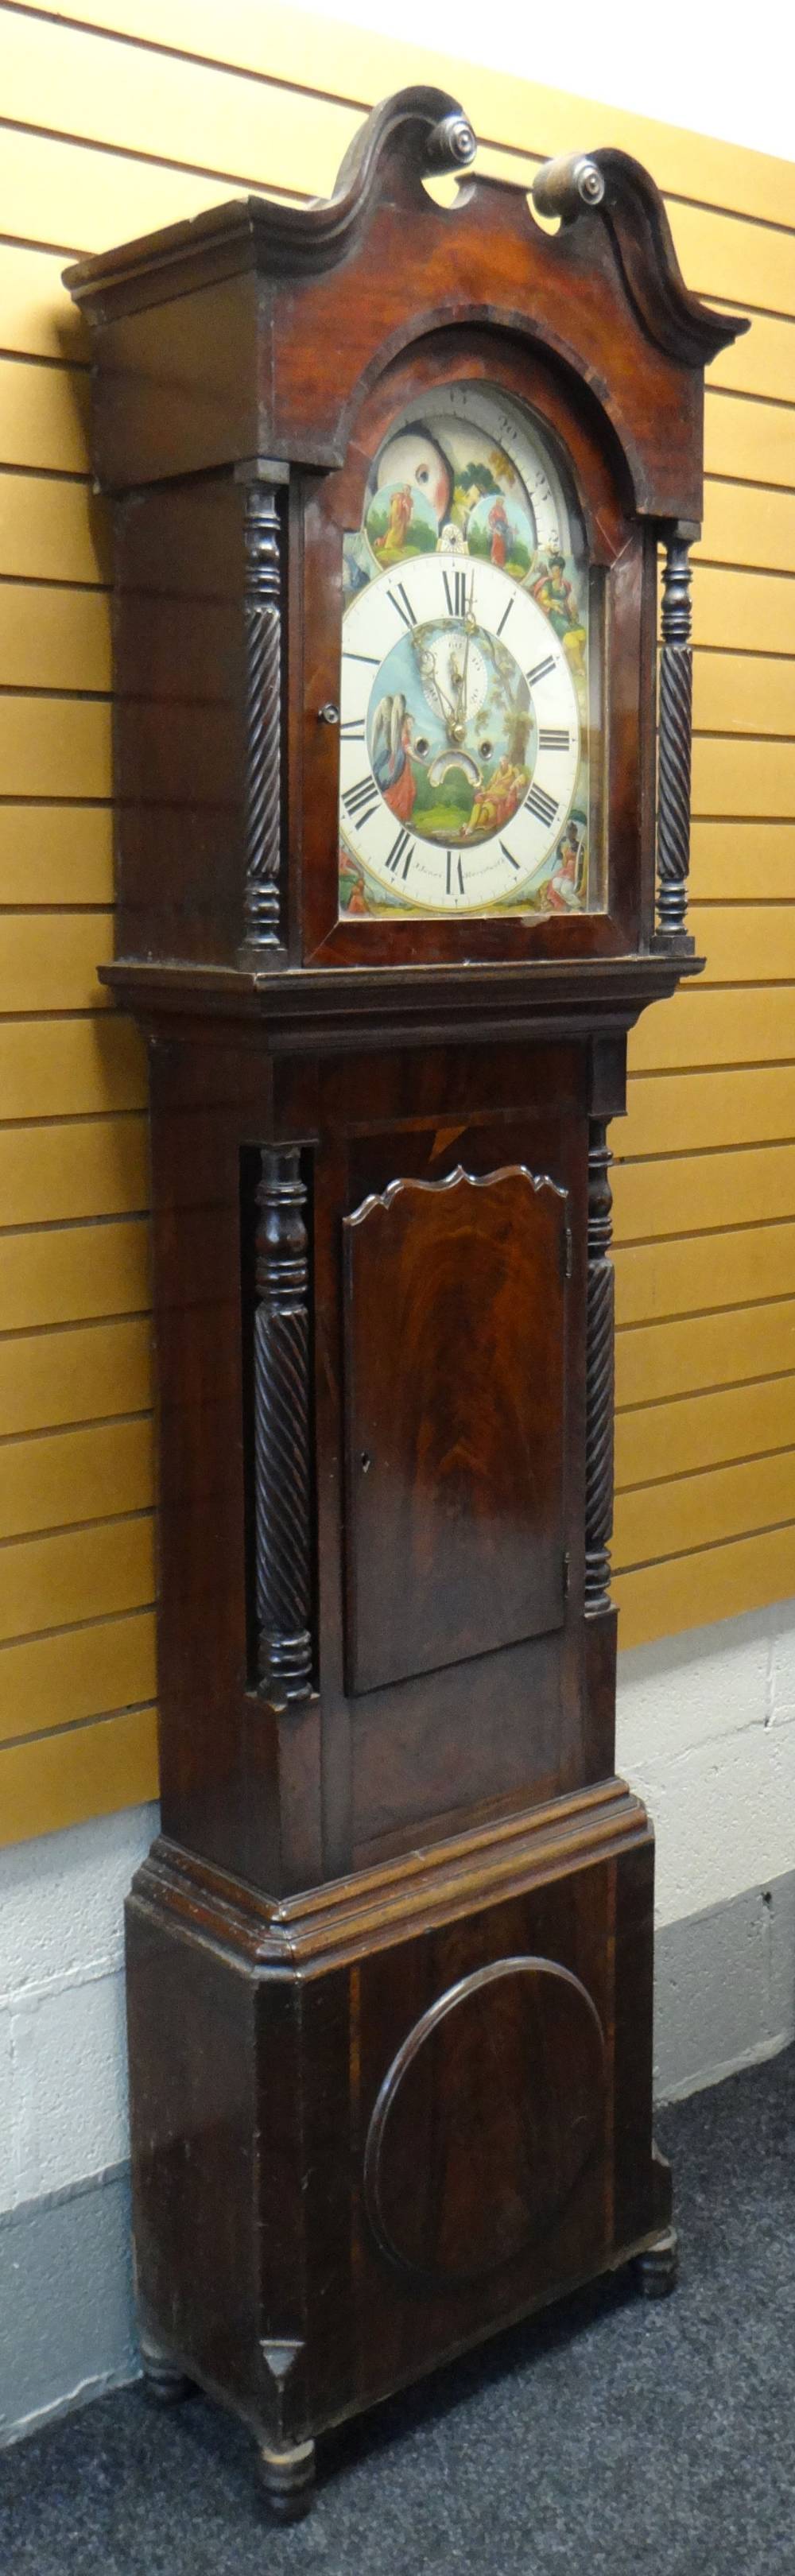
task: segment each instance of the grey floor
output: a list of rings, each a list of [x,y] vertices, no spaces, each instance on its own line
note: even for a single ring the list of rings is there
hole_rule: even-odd
[[[765,2576],[795,2569],[795,2049],[659,2117],[659,2142],[674,2159],[683,2255],[680,2288],[666,2303],[646,2305],[617,2280],[518,2330],[324,2444],[316,2505],[308,2522],[276,2532],[263,2519],[252,2472],[252,2444],[237,2426],[197,2398],[165,2416],[151,2411],[136,2388],[97,2403],[0,2457],[0,2570],[3,2576],[246,2576],[310,2576],[554,2576],[635,2576]]]

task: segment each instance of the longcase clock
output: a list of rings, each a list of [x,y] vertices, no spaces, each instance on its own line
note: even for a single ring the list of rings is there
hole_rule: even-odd
[[[474,136],[453,100],[423,87],[386,102],[363,125],[330,201],[299,208],[249,198],[69,271],[95,336],[95,468],[114,505],[118,953],[106,979],[146,1032],[150,1059],[159,1453],[162,1830],[128,1900],[128,1971],[135,2236],[144,2368],[163,2397],[197,2381],[251,2424],[274,2510],[302,2508],[322,2430],[585,2279],[635,2258],[644,2288],[667,2287],[674,2267],[669,2178],[651,2134],[652,1835],[645,1811],[614,1771],[615,1614],[610,1601],[613,1331],[608,1122],[623,1109],[627,1030],[699,964],[686,928],[690,689],[688,549],[701,519],[703,367],[744,325],[707,309],[684,288],[657,188],[615,150],[545,165],[533,187],[539,225],[522,189],[471,178]],[[438,204],[425,181],[458,169],[455,203]]]

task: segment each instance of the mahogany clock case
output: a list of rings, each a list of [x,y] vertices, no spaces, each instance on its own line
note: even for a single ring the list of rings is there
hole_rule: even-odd
[[[656,2284],[671,2277],[670,2184],[651,2137],[652,1836],[645,1811],[614,1773],[615,1614],[610,1601],[613,1326],[607,1123],[624,1108],[626,1034],[640,1010],[697,968],[685,924],[689,758],[688,544],[700,513],[703,365],[740,327],[687,295],[654,183],[619,153],[581,157],[540,174],[538,201],[563,216],[557,235],[535,224],[522,190],[466,179],[453,209],[432,203],[424,176],[472,157],[473,137],[453,100],[418,89],[369,118],[327,205],[234,205],[70,272],[96,334],[96,467],[114,496],[118,958],[107,979],[146,1030],[150,1060],[160,1533],[158,1636],[163,1829],[127,1907],[135,2241],[145,2367],[161,2395],[195,2378],[252,2423],[277,2511],[305,2493],[316,2433],[573,2284],[659,2244]],[[565,916],[338,920],[338,727],[342,551],[385,429],[432,388],[488,382],[527,404],[571,473],[601,601],[603,690],[594,721],[605,831],[601,907]],[[667,545],[656,796],[656,565]]]

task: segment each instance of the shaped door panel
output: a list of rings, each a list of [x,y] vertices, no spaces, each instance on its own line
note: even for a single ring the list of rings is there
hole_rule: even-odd
[[[397,1180],[344,1221],[347,1445],[347,1633],[349,1686],[358,1693],[491,1651],[561,1625],[564,1612],[563,1478],[566,1353],[567,1194],[549,1179],[518,1165],[476,1179],[459,1168],[443,1181]]]

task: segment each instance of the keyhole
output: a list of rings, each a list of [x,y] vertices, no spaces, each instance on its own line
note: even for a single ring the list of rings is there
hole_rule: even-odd
[[[369,1473],[371,1465],[371,1459],[370,1454],[366,1451],[362,1451],[360,1461],[362,1473]]]

